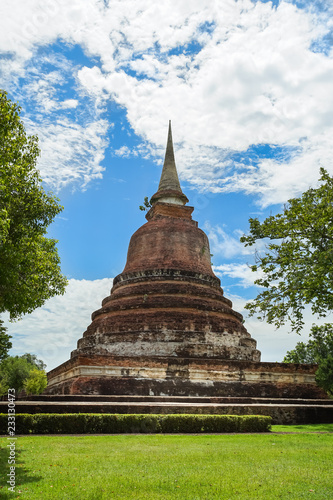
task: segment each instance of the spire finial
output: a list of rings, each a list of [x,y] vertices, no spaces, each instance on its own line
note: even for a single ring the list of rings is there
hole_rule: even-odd
[[[188,202],[187,198],[183,193],[181,189],[177,171],[175,161],[172,137],[171,120],[169,120],[168,136],[165,156],[163,168],[157,193],[150,199],[153,203],[158,201],[182,205]]]
[[[164,163],[160,181],[158,191],[167,189],[182,192],[179,181],[178,174],[176,168],[173,146],[171,124],[171,120],[169,120],[169,124],[167,144]]]

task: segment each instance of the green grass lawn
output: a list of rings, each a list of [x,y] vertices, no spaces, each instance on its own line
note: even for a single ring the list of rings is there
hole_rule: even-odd
[[[283,434],[295,430],[295,426],[274,426],[272,434],[218,435],[138,435],[26,436],[17,438],[17,484],[15,493],[8,493],[6,484],[5,467],[8,459],[7,438],[1,438],[0,467],[0,499],[20,498],[25,499],[75,499],[79,500],[120,499],[187,499],[191,500],[232,499],[244,500],[263,499],[299,499],[312,498],[329,500],[333,498],[333,426],[296,426],[298,434]]]
[[[333,433],[333,424],[314,424],[310,425],[273,425],[272,428],[272,432],[290,432],[297,433],[320,432],[324,432]]]

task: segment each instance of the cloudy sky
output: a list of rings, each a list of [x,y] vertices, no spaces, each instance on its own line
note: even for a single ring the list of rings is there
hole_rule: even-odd
[[[123,271],[130,235],[146,221],[138,207],[146,196],[151,196],[157,189],[167,137],[168,119],[172,120],[176,160],[182,186],[195,210],[193,216],[209,236],[215,269],[227,296],[233,300],[235,309],[242,312],[245,303],[257,294],[248,265],[253,261],[252,250],[239,244],[239,236],[248,231],[248,219],[278,213],[288,199],[317,184],[320,165],[333,174],[333,4],[331,0],[166,0],[162,2],[141,0],[2,0],[0,7],[0,87],[7,90],[11,99],[20,103],[26,130],[39,136],[41,151],[39,167],[46,188],[57,194],[65,208],[50,228],[49,235],[57,239],[64,274],[70,279],[66,295],[51,299],[40,309],[8,327],[14,344],[12,354],[35,353],[47,363],[49,370],[67,359],[90,321],[90,315],[110,291],[113,277]],[[273,327],[249,317],[245,323],[262,353],[262,361],[281,361],[286,351],[294,346],[300,337],[288,333],[288,326],[277,331]],[[304,340],[314,318],[307,312]]]

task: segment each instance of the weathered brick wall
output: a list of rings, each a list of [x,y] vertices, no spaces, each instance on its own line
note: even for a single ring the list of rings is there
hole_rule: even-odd
[[[315,378],[316,365],[307,365],[276,363],[265,363],[245,361],[210,359],[196,359],[184,358],[100,356],[77,356],[48,373],[49,383],[47,394],[116,394],[139,395],[202,396],[237,396],[281,398],[325,398],[324,392],[316,386]]]
[[[165,268],[186,270],[213,275],[210,262],[210,252],[208,239],[205,233],[197,227],[195,221],[189,219],[164,216],[151,219],[134,233],[131,239],[128,251],[127,260],[124,273],[143,270]],[[183,210],[187,207],[177,207],[178,210]]]

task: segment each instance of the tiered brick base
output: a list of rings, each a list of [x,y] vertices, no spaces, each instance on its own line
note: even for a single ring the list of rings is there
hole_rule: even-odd
[[[325,399],[285,399],[253,398],[201,397],[124,396],[105,396],[69,395],[47,396],[25,397],[25,400],[16,401],[16,413],[97,413],[118,414],[133,413],[146,414],[217,414],[240,415],[271,415],[273,424],[302,424],[333,423],[333,400]],[[0,413],[7,413],[7,402],[3,401],[0,405]],[[144,427],[141,432],[147,432]]]
[[[316,365],[294,365],[279,363],[267,363],[231,360],[158,357],[148,359],[144,357],[90,356],[80,355],[66,362],[50,372],[46,394],[147,395],[191,396],[242,396],[280,398],[322,398],[326,396],[315,382]]]

